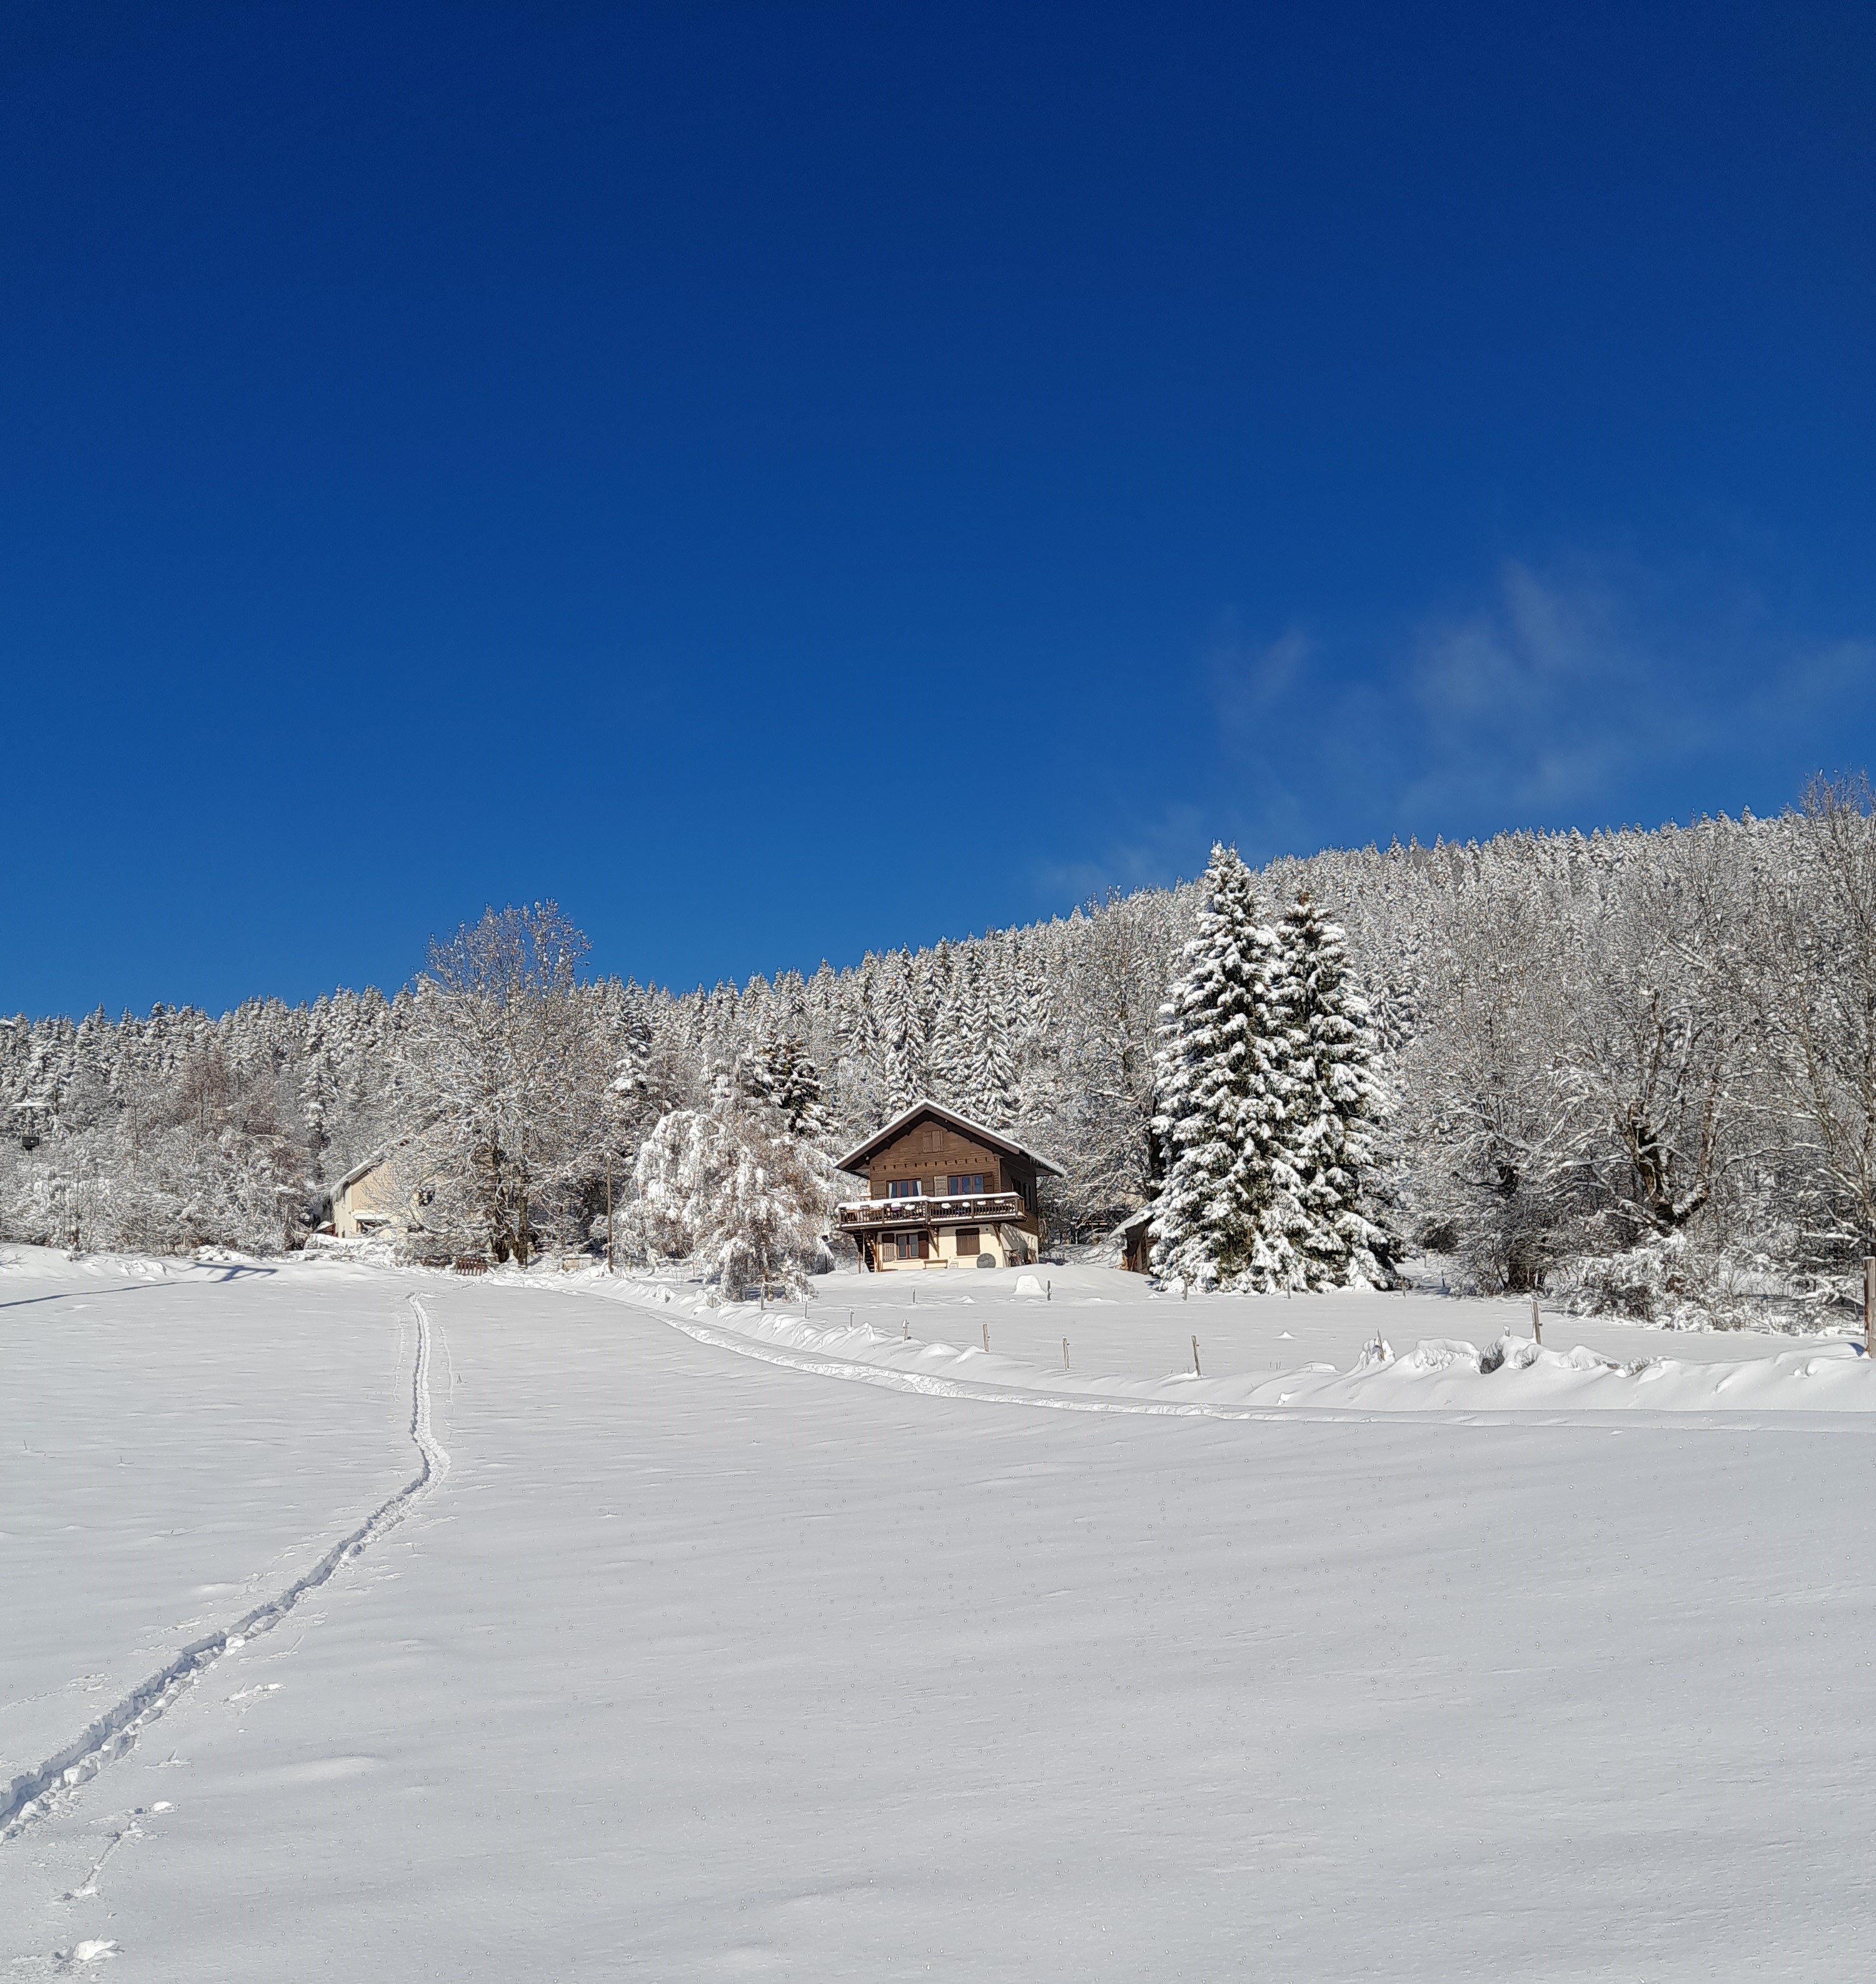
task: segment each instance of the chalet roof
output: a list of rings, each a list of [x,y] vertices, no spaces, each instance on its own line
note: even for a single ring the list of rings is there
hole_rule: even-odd
[[[343,1191],[386,1162],[387,1154],[380,1151],[355,1166],[333,1185],[331,1189],[333,1197]]]
[[[925,1116],[934,1117],[973,1140],[1034,1167],[1040,1172],[1057,1178],[1065,1175],[1059,1166],[1003,1134],[930,1099],[920,1098],[856,1148],[836,1161],[837,1170],[856,1173],[863,1168],[873,1155]]]
[[[1132,1213],[1114,1228],[1109,1238],[1117,1239],[1143,1229],[1151,1223],[1157,1208],[1151,1205]]]

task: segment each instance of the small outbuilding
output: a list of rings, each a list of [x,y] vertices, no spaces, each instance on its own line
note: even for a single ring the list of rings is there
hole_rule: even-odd
[[[1120,1248],[1121,1267],[1131,1272],[1145,1273],[1150,1271],[1154,1238],[1153,1228],[1154,1208],[1149,1205],[1134,1213],[1115,1229],[1110,1240]]]

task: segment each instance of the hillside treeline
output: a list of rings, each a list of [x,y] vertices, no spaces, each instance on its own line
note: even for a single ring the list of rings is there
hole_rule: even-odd
[[[1164,1161],[1152,1130],[1160,1012],[1200,909],[1191,884],[1111,898],[1047,922],[691,994],[582,976],[583,940],[551,905],[494,914],[433,950],[427,968],[394,996],[342,992],[305,1007],[256,1000],[216,1018],[190,1009],[0,1022],[0,1230],[8,1238],[79,1247],[183,1251],[213,1242],[258,1252],[299,1246],[327,1215],[334,1183],[369,1158],[400,1151],[423,1185],[435,1242],[518,1253],[590,1245],[611,1185],[621,1239],[638,1248],[678,1243],[634,1212],[634,1166],[662,1122],[739,1090],[772,1102],[786,1088],[791,1132],[827,1154],[923,1093],[1016,1132],[1065,1168],[1050,1216],[1065,1241],[1095,1238],[1154,1191]],[[1348,960],[1370,1007],[1386,1109],[1362,1187],[1368,1217],[1456,1283],[1492,1291],[1547,1288],[1597,1308],[1721,1320],[1819,1314],[1849,1293],[1876,1236],[1876,830],[1866,781],[1820,783],[1778,819],[1720,818],[1650,832],[1507,835],[1483,843],[1338,851],[1274,863],[1254,877],[1260,910],[1275,922],[1303,891],[1346,930]]]

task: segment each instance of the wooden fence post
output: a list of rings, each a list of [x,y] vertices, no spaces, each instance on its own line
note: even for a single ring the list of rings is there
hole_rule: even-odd
[[[1062,1341],[1063,1346],[1064,1370],[1067,1371],[1070,1368],[1068,1339],[1065,1337]]]
[[[987,1354],[990,1350],[987,1322],[983,1325],[983,1347]]]
[[[1540,1347],[1542,1343],[1541,1329],[1541,1319],[1538,1295],[1534,1292],[1532,1297],[1532,1314],[1535,1341]]]
[[[1864,1259],[1864,1294],[1866,1356],[1876,1356],[1876,1256],[1868,1256]]]
[[[1195,1376],[1202,1376],[1200,1366],[1198,1347],[1195,1334],[1191,1339]]]

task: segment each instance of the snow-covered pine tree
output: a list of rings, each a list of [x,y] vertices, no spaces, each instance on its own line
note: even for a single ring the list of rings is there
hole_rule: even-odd
[[[1017,1061],[1012,1050],[1012,1023],[1001,979],[992,972],[979,950],[973,947],[969,965],[966,1027],[970,1045],[970,1090],[977,1119],[993,1128],[1009,1129],[1018,1121],[1021,1087]]]
[[[1182,970],[1161,1011],[1162,1040],[1154,1061],[1160,1111],[1154,1126],[1168,1158],[1167,1175],[1156,1208],[1154,1265],[1164,1275],[1203,1287],[1245,1284],[1255,1274],[1268,1277],[1275,1265],[1261,1230],[1268,1198],[1268,1152],[1272,1114],[1281,1108],[1268,1008],[1275,947],[1275,933],[1259,922],[1251,875],[1234,850],[1216,845],[1202,882],[1196,933],[1184,948]]]
[[[1312,1289],[1387,1285],[1390,1238],[1364,1212],[1363,1173],[1372,1157],[1371,1126],[1382,1114],[1384,1095],[1374,1073],[1373,1027],[1368,1004],[1354,989],[1341,927],[1325,919],[1306,890],[1300,891],[1280,926],[1271,1017],[1282,1041],[1285,1104],[1276,1161],[1282,1172],[1267,1222],[1267,1242],[1286,1240],[1301,1265],[1302,1284]]]
[[[308,1017],[303,1050],[300,1101],[308,1169],[315,1178],[320,1174],[323,1155],[332,1140],[331,1122],[339,1098],[340,1063],[329,1034],[332,1004],[323,996],[315,1003]]]
[[[973,979],[968,959],[950,974],[932,1031],[926,1058],[928,1091],[934,1098],[966,1113],[973,1113],[973,1070],[969,1007]]]
[[[883,980],[883,1046],[884,1062],[882,1101],[889,1118],[906,1108],[919,1096],[923,1077],[923,1034],[915,1013],[908,970],[902,953]]]
[[[826,1134],[827,1123],[821,1075],[799,1040],[791,1033],[784,1031],[762,1037],[739,1059],[735,1073],[738,1083],[744,1094],[776,1110],[791,1134],[816,1143]]]
[[[792,1034],[784,1037],[784,1054],[776,1088],[777,1105],[792,1134],[810,1142],[819,1144],[827,1138],[831,1126],[825,1099],[825,1084],[819,1069],[802,1041]]]

